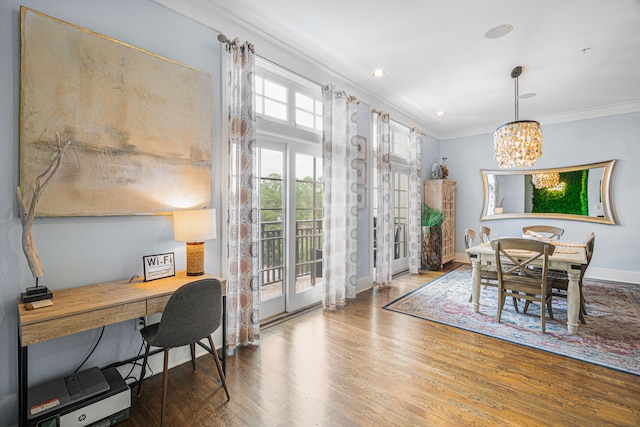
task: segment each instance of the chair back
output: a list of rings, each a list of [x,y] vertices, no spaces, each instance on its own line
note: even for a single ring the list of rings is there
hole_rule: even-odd
[[[548,257],[554,253],[555,246],[548,243],[535,240],[520,238],[505,238],[491,240],[491,245],[495,252],[497,276],[499,283],[511,288],[525,286],[541,288],[546,290],[546,286],[548,269]],[[542,265],[540,268],[535,261],[542,257]]]
[[[586,243],[586,250],[587,266],[588,266],[591,260],[594,250],[595,240],[595,236],[594,232],[591,232],[587,238]]]
[[[526,226],[522,228],[524,234],[538,234],[545,238],[550,239],[559,239],[564,233],[564,229],[558,227],[545,225],[535,225],[531,226]]]
[[[172,294],[165,308],[155,336],[153,345],[168,348],[182,346],[196,342],[211,335],[221,325],[222,301],[222,291],[220,281],[216,279],[203,279],[183,285]]]
[[[482,226],[481,228],[480,235],[481,241],[487,243],[485,242],[489,242],[491,240],[490,236],[491,232],[490,228],[485,226]]]
[[[465,249],[469,249],[471,247],[475,245],[476,233],[474,230],[470,229],[466,229],[465,232],[464,239],[465,245]]]

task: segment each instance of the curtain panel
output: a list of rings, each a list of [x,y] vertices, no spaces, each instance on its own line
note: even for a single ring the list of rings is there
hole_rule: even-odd
[[[409,165],[410,171],[409,175],[408,202],[409,214],[408,212],[409,252],[409,272],[417,275],[421,264],[421,215],[422,193],[421,162],[421,131],[415,128],[410,130],[409,139]]]
[[[377,243],[376,264],[374,282],[378,287],[385,287],[391,285],[394,242],[394,206],[391,170],[391,154],[390,123],[389,114],[372,111],[372,131],[375,156],[377,203]]]
[[[257,165],[256,163],[254,99],[254,78],[255,62],[253,45],[247,43],[239,44],[227,45],[225,59],[228,76],[227,94],[228,110],[228,228],[227,329],[227,345],[232,348],[259,340],[260,336],[259,313],[258,246],[259,241],[257,196],[255,190]]]
[[[356,294],[357,272],[357,196],[356,155],[357,150],[356,137],[357,125],[356,110],[358,101],[342,92],[336,92],[332,84],[323,88],[323,254],[323,305],[326,310],[333,310],[346,304],[345,298],[354,298]]]

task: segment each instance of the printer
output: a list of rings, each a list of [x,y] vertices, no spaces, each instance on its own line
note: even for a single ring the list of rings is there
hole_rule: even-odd
[[[101,369],[94,367],[63,378],[59,378],[28,388],[28,403],[27,426],[32,427],[72,427],[89,426],[94,427],[111,426],[128,418],[131,404],[131,393],[129,387],[123,379],[115,367]]]

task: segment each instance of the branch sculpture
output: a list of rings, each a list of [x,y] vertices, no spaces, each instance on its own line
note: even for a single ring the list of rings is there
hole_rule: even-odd
[[[32,227],[35,216],[38,201],[46,186],[57,171],[61,165],[62,157],[65,151],[70,146],[70,140],[66,144],[62,144],[58,133],[56,132],[56,151],[49,166],[36,178],[32,197],[28,208],[22,196],[19,185],[17,188],[17,198],[20,218],[23,226],[22,242],[23,250],[32,273],[33,277],[37,279],[44,276],[44,274],[37,250],[32,235]]]

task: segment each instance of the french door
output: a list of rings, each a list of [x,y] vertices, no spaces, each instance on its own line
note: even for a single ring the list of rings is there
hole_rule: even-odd
[[[392,273],[396,274],[407,270],[409,266],[408,249],[408,200],[409,172],[408,167],[392,165],[392,182],[394,206],[393,213],[393,229],[392,233],[393,244]],[[373,211],[374,221],[373,238],[374,268],[378,262],[376,258],[378,241],[377,236],[377,192],[374,187],[373,194]],[[374,182],[376,182],[375,177],[375,169],[374,172]]]
[[[283,143],[261,137],[258,149],[258,163],[260,214],[259,220],[260,238],[259,262],[260,268],[260,318],[264,319],[284,313],[289,313],[321,301],[322,295],[322,159],[316,147],[297,146],[293,143]]]

